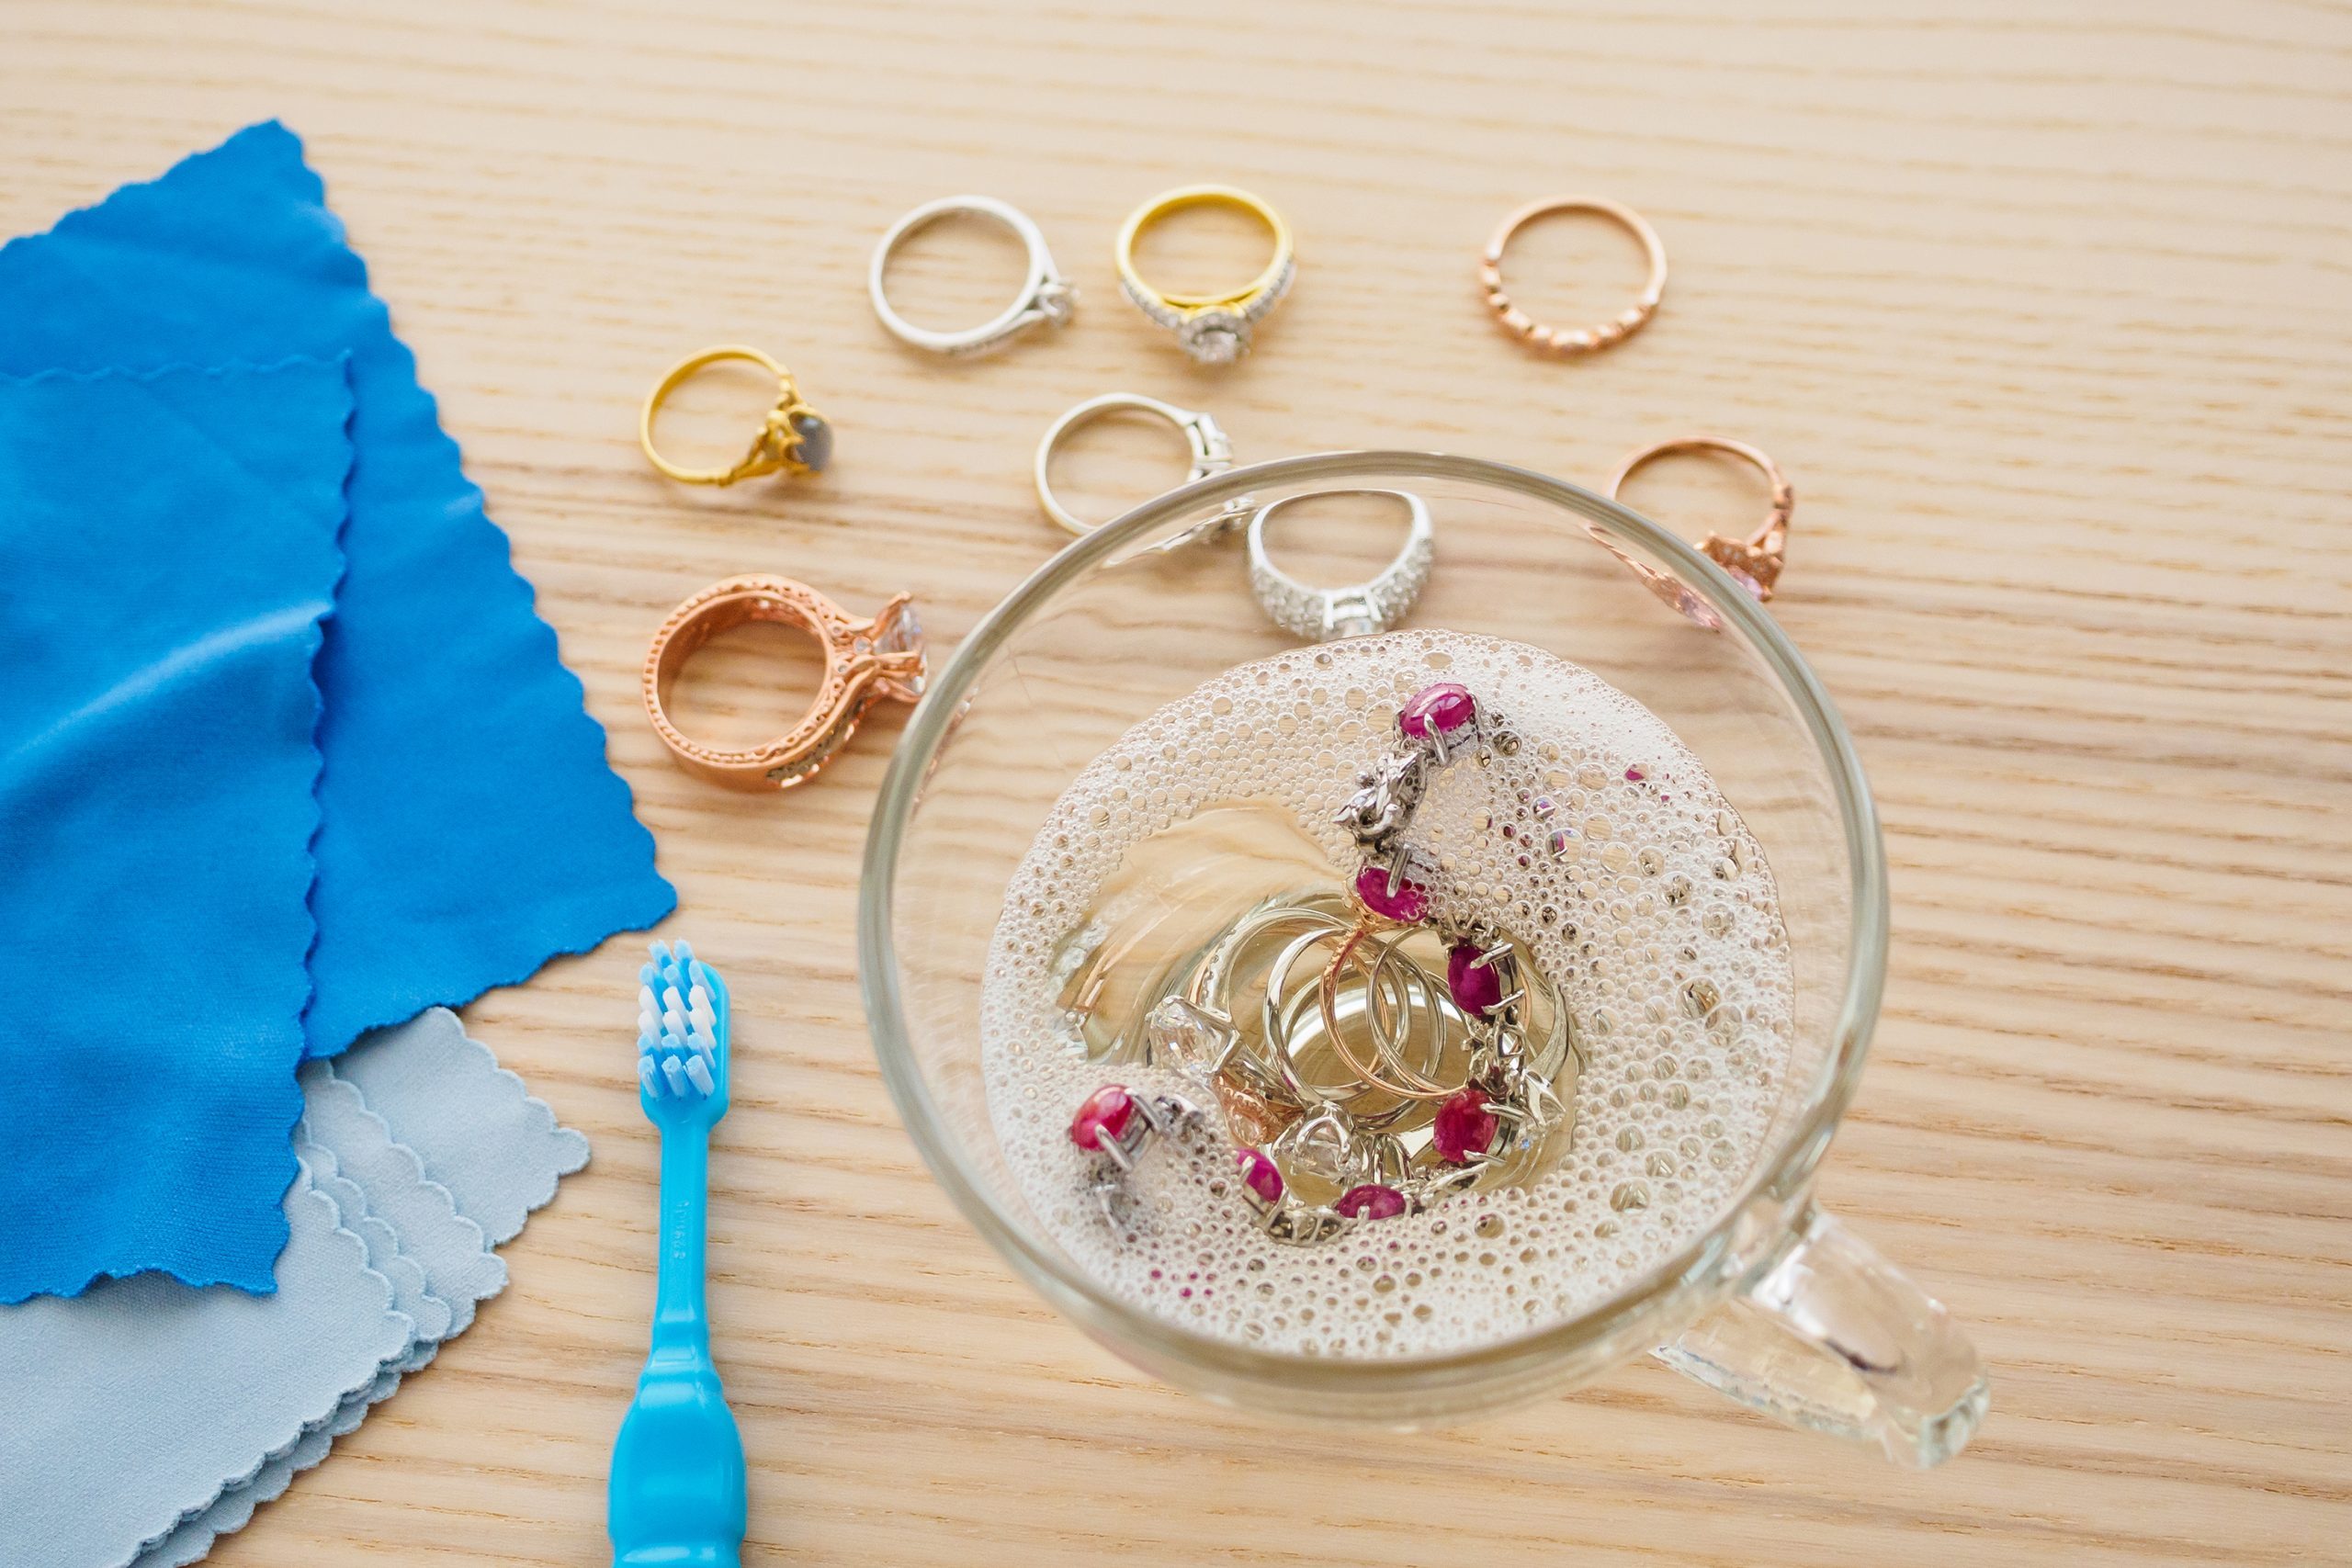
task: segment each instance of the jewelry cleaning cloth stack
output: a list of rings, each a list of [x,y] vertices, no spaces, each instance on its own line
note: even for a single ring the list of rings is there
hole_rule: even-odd
[[[0,1564],[22,1568],[173,1568],[202,1558],[219,1535],[237,1529],[458,1334],[507,1280],[496,1250],[588,1156],[586,1139],[566,1128],[443,1009],[303,1068],[292,1147],[298,1173],[281,1201],[289,1236],[269,1296],[218,1286],[196,1291],[158,1272],[101,1282],[76,1299],[45,1296],[0,1313]]]
[[[0,1079],[0,1303],[80,1292],[94,1279],[153,1272],[265,1294],[291,1236],[300,1063],[336,1055],[363,1033],[526,978],[549,958],[655,922],[675,903],[582,697],[389,319],[291,132],[267,123],[0,250],[0,1030],[12,1066]]]

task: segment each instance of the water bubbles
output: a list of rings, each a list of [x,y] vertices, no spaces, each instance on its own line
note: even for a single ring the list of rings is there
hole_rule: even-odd
[[[1473,1348],[1541,1328],[1593,1308],[1717,1215],[1760,1148],[1793,1037],[1788,951],[1768,865],[1698,763],[1650,714],[1583,671],[1513,645],[1443,633],[1404,633],[1320,646],[1231,671],[1146,718],[1094,761],[1056,806],[1009,888],[983,984],[981,1072],[1006,1167],[1055,1241],[1115,1296],[1194,1333],[1275,1351],[1346,1359],[1418,1355]],[[1247,799],[1293,818],[1340,875],[1353,848],[1330,818],[1361,770],[1391,743],[1396,707],[1438,668],[1506,705],[1524,745],[1512,758],[1441,773],[1418,822],[1447,865],[1440,913],[1502,912],[1557,979],[1589,1060],[1576,1093],[1573,1140],[1559,1168],[1525,1190],[1499,1190],[1396,1218],[1319,1249],[1272,1243],[1236,1198],[1230,1140],[1217,1127],[1189,1149],[1155,1142],[1122,1187],[1119,1229],[1105,1223],[1083,1158],[1065,1135],[1069,1107],[1113,1076],[1139,1092],[1188,1089],[1149,1065],[1094,1062],[1061,1005],[1057,957],[1092,917],[1106,878],[1170,823]]]

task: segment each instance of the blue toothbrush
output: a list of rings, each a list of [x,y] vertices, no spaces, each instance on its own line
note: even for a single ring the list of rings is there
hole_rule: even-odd
[[[660,1267],[650,1351],[613,1450],[608,1494],[608,1528],[618,1568],[737,1568],[747,1524],[746,1466],[740,1436],[711,1359],[704,1298],[707,1146],[710,1131],[728,1108],[729,999],[725,983],[680,941],[674,951],[657,942],[640,974],[639,1067],[642,1108],[662,1133]]]

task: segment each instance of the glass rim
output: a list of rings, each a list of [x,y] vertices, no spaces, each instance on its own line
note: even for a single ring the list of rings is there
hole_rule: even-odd
[[[1236,1380],[1358,1393],[1438,1388],[1517,1366],[1533,1373],[1549,1362],[1630,1329],[1643,1317],[1731,1288],[1718,1265],[1759,1194],[1785,1201],[1806,1189],[1857,1087],[1883,997],[1888,926],[1887,874],[1876,809],[1849,730],[1810,666],[1770,615],[1716,564],[1669,530],[1614,501],[1533,468],[1425,449],[1350,449],[1294,456],[1231,468],[1156,496],[1065,546],[982,617],[937,671],[900,736],[873,809],[861,874],[857,949],[860,988],[881,1077],[919,1154],[961,1213],[1029,1281],[1092,1331],[1087,1314],[1119,1324],[1119,1333],[1148,1348],[1156,1360],[1188,1363]],[[1039,605],[1125,545],[1179,520],[1261,488],[1366,473],[1474,482],[1563,507],[1668,564],[1760,657],[1802,717],[1829,778],[1845,840],[1852,903],[1844,982],[1828,1058],[1804,1110],[1700,1235],[1577,1316],[1476,1348],[1393,1359],[1324,1358],[1261,1349],[1201,1335],[1124,1302],[1001,1209],[949,1128],[909,1043],[892,930],[899,852],[923,784],[979,671]]]

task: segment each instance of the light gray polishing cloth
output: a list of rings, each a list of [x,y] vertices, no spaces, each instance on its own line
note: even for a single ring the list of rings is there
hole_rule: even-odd
[[[367,1038],[338,1062],[304,1068],[305,1111],[294,1143],[302,1175],[286,1201],[296,1240],[278,1259],[277,1295],[258,1299],[225,1290],[198,1292],[155,1276],[110,1282],[74,1300],[42,1298],[0,1312],[0,1568],[177,1568],[195,1562],[313,1464],[473,1317],[478,1303],[504,1286],[506,1266],[492,1253],[588,1155],[584,1137],[566,1128],[443,1009]]]
[[[406,1024],[370,1034],[331,1065],[334,1075],[356,1087],[366,1102],[420,1157],[425,1176],[449,1191],[458,1211],[480,1225],[492,1247],[503,1245],[521,1230],[527,1215],[551,1199],[560,1177],[582,1169],[590,1156],[585,1135],[559,1125],[550,1108],[534,1097],[515,1074],[500,1066],[487,1047],[467,1036],[456,1012],[435,1007]]]
[[[394,1308],[391,1282],[368,1266],[366,1246],[304,1167],[284,1201],[290,1238],[276,1263],[276,1293],[255,1297],[223,1285],[197,1290],[156,1273],[103,1281],[77,1298],[36,1297],[0,1316],[0,1563],[12,1568],[117,1568],[228,1487],[251,1479],[270,1455],[289,1450],[311,1426],[330,1419],[350,1390],[366,1385],[412,1344],[413,1322]]]
[[[517,1235],[526,1215],[551,1199],[560,1177],[583,1168],[590,1153],[585,1136],[567,1127],[481,1043],[467,1036],[456,1013],[436,1007],[407,1024],[373,1032],[336,1061],[306,1066],[304,1134],[319,1134],[371,1174],[370,1209],[385,1208],[410,1218],[404,1233],[372,1211],[368,1221],[396,1238],[403,1262],[447,1295],[427,1292],[419,1307],[419,1332],[410,1350],[366,1387],[351,1392],[332,1416],[148,1550],[136,1568],[182,1568],[206,1556],[218,1536],[243,1528],[257,1506],[283,1494],[295,1475],[324,1461],[334,1438],[357,1428],[370,1408],[396,1390],[401,1375],[429,1362],[442,1341],[470,1323],[476,1303],[505,1284],[504,1264],[487,1250]],[[340,1173],[339,1155],[298,1140],[298,1145]]]

